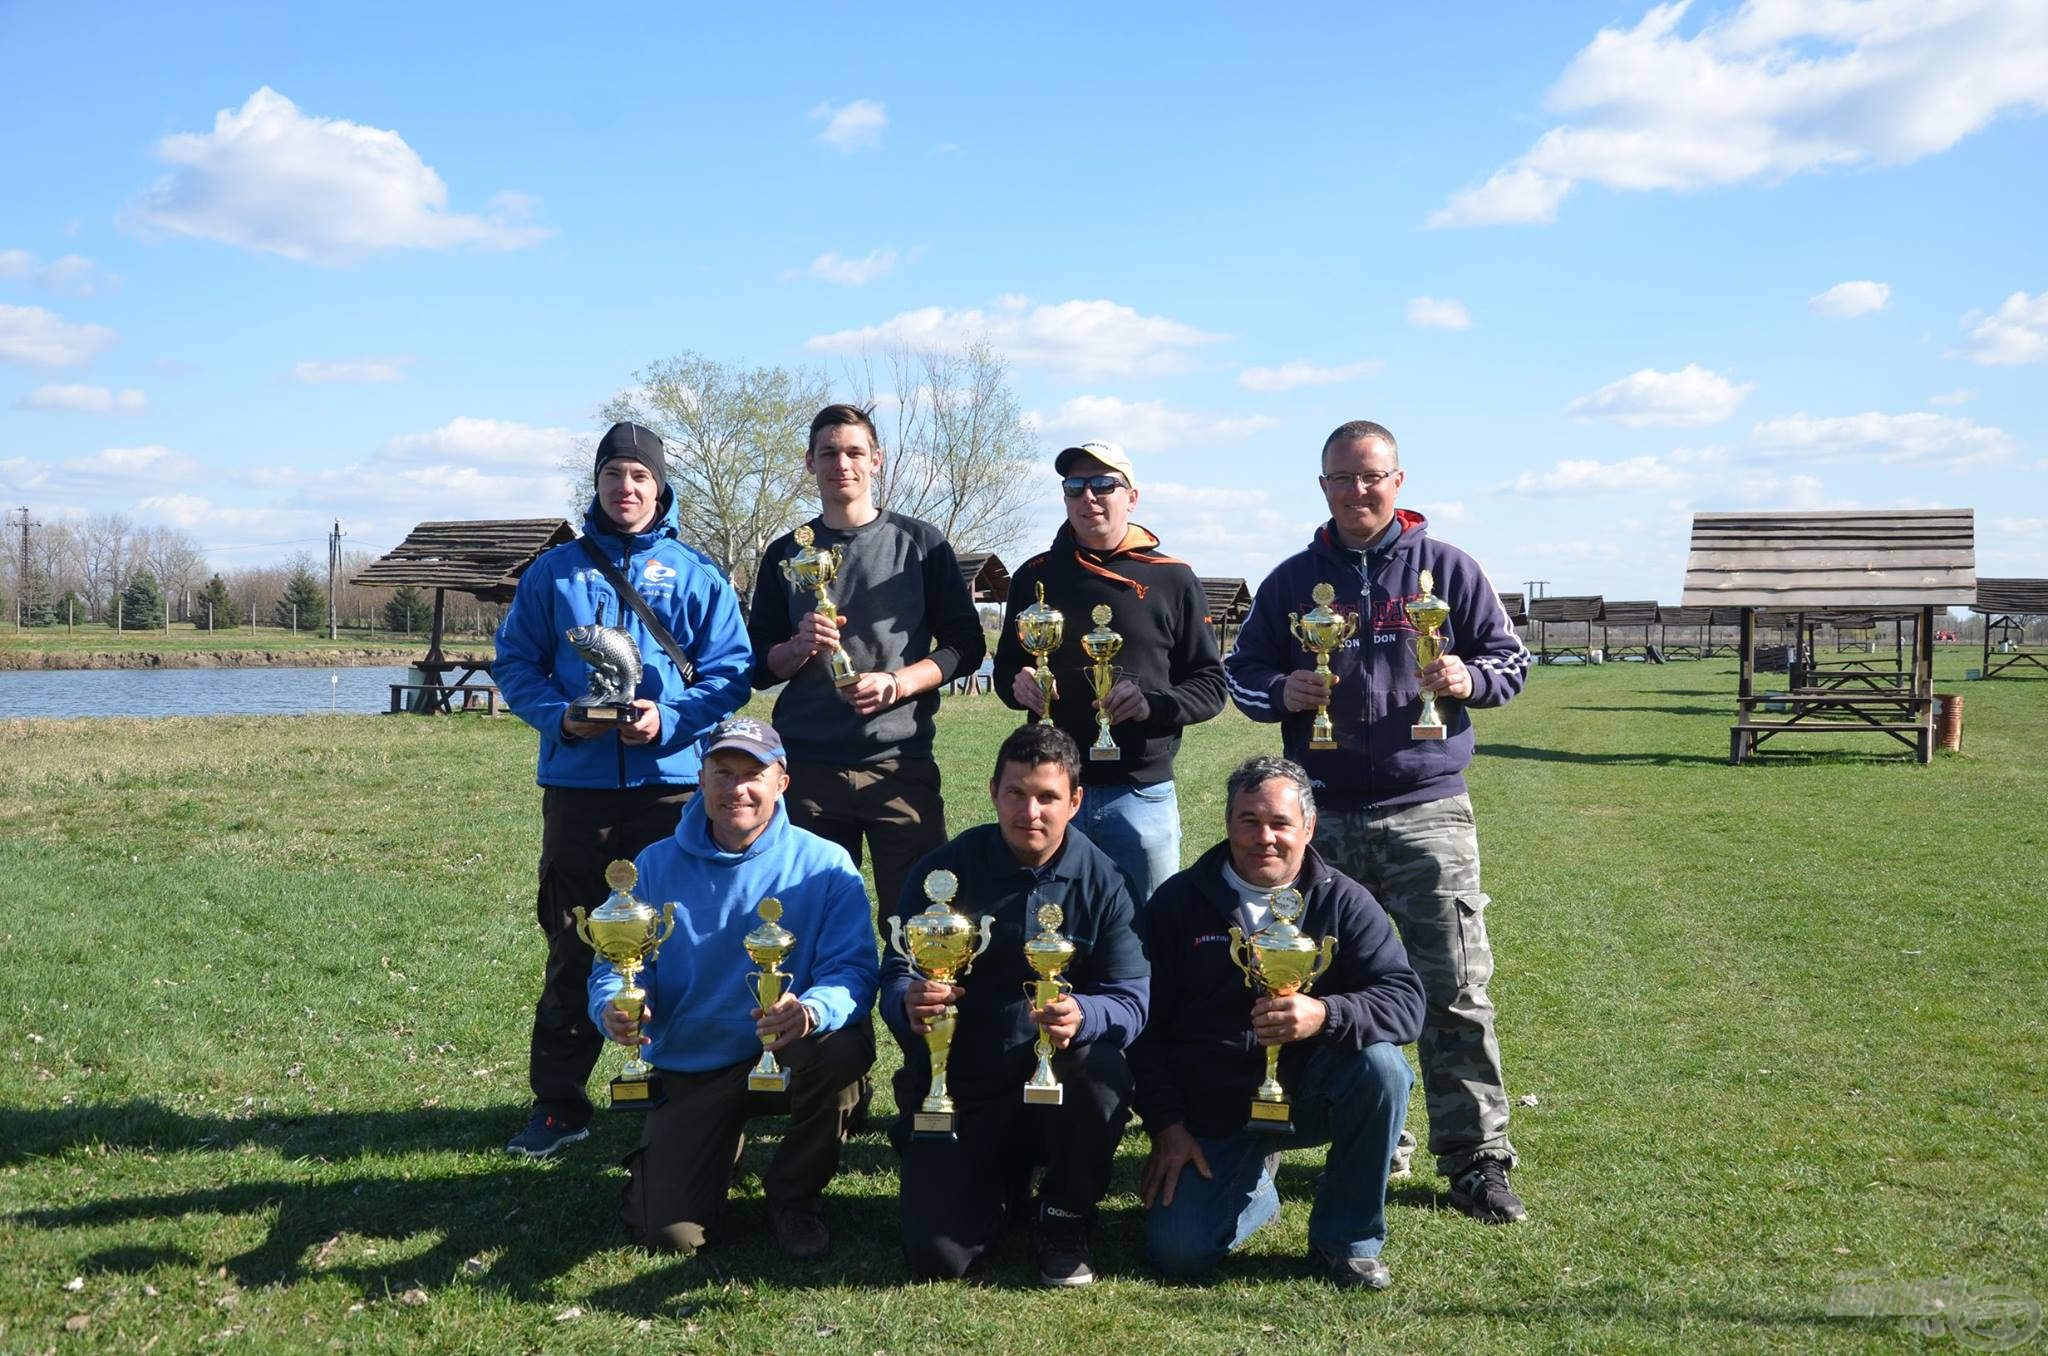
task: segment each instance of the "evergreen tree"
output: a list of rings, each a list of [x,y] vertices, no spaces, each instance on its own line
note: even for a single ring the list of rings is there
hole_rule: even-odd
[[[206,627],[210,608],[212,627],[222,630],[231,629],[242,624],[242,610],[232,597],[221,575],[214,573],[195,601],[193,614],[196,625]]]
[[[409,633],[424,630],[431,622],[432,604],[419,588],[409,585],[401,585],[382,608],[382,623],[389,631]]]
[[[296,608],[296,625],[300,631],[310,631],[324,627],[326,623],[326,596],[324,590],[309,569],[301,565],[293,573],[276,605],[275,624],[286,628],[293,627]]]
[[[146,570],[138,570],[131,577],[123,592],[120,621],[123,629],[143,630],[162,629],[165,620],[163,595],[154,576]]]

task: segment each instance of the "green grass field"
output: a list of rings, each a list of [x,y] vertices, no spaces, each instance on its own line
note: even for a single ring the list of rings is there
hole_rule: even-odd
[[[1967,694],[1964,750],[1925,767],[1879,738],[1818,740],[1738,769],[1725,764],[1734,677],[1725,663],[1540,670],[1519,702],[1483,716],[1474,774],[1499,967],[1495,983],[1529,1223],[1489,1230],[1456,1215],[1428,1169],[1393,1193],[1389,1293],[1336,1295],[1300,1264],[1317,1153],[1289,1156],[1281,1221],[1207,1287],[1164,1286],[1142,1270],[1135,1185],[1146,1141],[1130,1137],[1097,1239],[1098,1286],[1075,1294],[1036,1290],[1021,1238],[980,1281],[908,1285],[895,1242],[893,1160],[879,1135],[857,1140],[827,1202],[835,1253],[821,1265],[788,1264],[768,1243],[756,1179],[735,1197],[736,1241],[693,1260],[655,1260],[620,1246],[611,1217],[634,1122],[620,1116],[554,1165],[511,1161],[496,1150],[523,1118],[526,1032],[541,956],[531,905],[538,825],[531,732],[512,720],[371,717],[0,723],[0,1350],[888,1351],[1867,1350],[1997,1344],[1989,1305],[2003,1295],[2010,1339],[2048,1296],[2048,1126],[2041,999],[2048,987],[2041,909],[2048,868],[2048,680],[1958,684],[1965,658],[1943,655],[1943,685]],[[1222,773],[1274,735],[1231,714],[1190,734],[1180,771],[1189,858],[1219,835]],[[985,697],[949,702],[940,739],[956,829],[983,819],[988,757],[1015,717]]]

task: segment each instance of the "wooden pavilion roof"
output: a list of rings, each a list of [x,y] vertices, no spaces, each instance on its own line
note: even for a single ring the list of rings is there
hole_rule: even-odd
[[[1202,577],[1199,581],[1204,590],[1209,621],[1214,625],[1234,625],[1241,622],[1251,607],[1252,597],[1246,580],[1242,578]]]
[[[1700,514],[1695,514],[1682,602],[1688,605],[1729,605],[1815,611],[1970,605],[1976,598],[1973,509],[1902,510]]]
[[[1599,621],[1604,601],[1599,595],[1571,596],[1557,595],[1530,600],[1529,615],[1533,620],[1548,623],[1571,622],[1594,622]]]
[[[1688,626],[1740,625],[1743,609],[1731,607],[1683,606],[1660,606],[1658,610],[1660,624]]]
[[[1987,615],[2048,615],[2048,579],[2028,578],[1978,578],[1976,598],[1970,610]]]
[[[1602,614],[1599,620],[1605,625],[1640,626],[1654,625],[1658,622],[1659,606],[1653,601],[1603,601]]]
[[[1006,602],[1010,592],[1010,573],[997,555],[991,552],[956,552],[962,575],[968,586],[971,598],[976,603],[990,602],[1001,603]]]
[[[1496,592],[1510,623],[1517,626],[1527,625],[1530,619],[1526,608],[1525,595],[1520,592]]]
[[[486,602],[510,602],[519,578],[539,554],[557,544],[573,540],[576,534],[569,521],[559,518],[422,522],[398,546],[355,576],[352,583],[370,587],[414,586],[465,592]]]

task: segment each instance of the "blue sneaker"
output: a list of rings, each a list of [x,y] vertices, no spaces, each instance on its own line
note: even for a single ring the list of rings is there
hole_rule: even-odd
[[[535,1159],[545,1159],[560,1149],[588,1138],[590,1133],[587,1126],[571,1126],[547,1113],[535,1112],[525,1127],[505,1145],[505,1152]]]

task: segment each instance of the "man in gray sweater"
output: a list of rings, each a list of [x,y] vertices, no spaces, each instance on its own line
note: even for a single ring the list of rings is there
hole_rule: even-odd
[[[805,466],[818,484],[822,511],[808,524],[817,550],[839,548],[843,558],[828,593],[841,615],[837,620],[818,615],[814,593],[785,579],[780,565],[800,550],[792,532],[769,544],[755,581],[749,627],[757,690],[785,681],[772,720],[786,743],[790,781],[784,804],[792,823],[845,847],[858,867],[865,838],[882,910],[894,910],[909,870],[920,857],[948,840],[933,740],[939,688],[959,674],[974,674],[985,656],[986,640],[951,543],[930,523],[876,508],[872,491],[884,458],[868,411],[837,403],[818,412],[811,425]],[[843,648],[858,678],[844,686],[834,686],[829,655]]]

